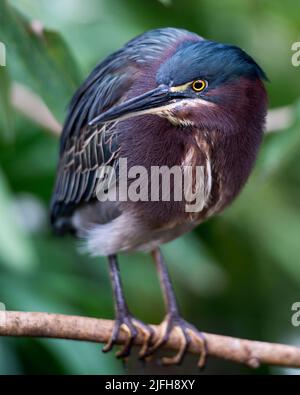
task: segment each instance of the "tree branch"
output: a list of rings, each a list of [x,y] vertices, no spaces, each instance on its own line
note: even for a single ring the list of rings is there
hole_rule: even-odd
[[[19,111],[34,122],[41,126],[54,135],[59,136],[61,132],[62,127],[44,102],[39,96],[26,86],[16,82],[12,83],[11,96],[11,102],[13,107]]]
[[[5,312],[1,312],[3,318],[0,321],[0,336],[14,336],[41,337],[67,339],[104,343],[107,342],[111,334],[114,322],[110,320],[55,314],[28,312],[16,312],[9,311]],[[239,363],[243,363],[250,367],[255,368],[262,364],[274,365],[300,368],[300,348],[286,345],[247,340],[214,334],[204,333],[207,340],[208,351],[207,355]],[[178,350],[179,348],[181,339],[180,334],[174,331],[169,341],[164,347],[169,349]],[[192,337],[192,341],[188,351],[194,354],[200,354],[200,347],[197,341],[196,337]],[[134,342],[135,345],[141,345],[143,341],[143,336],[140,332]],[[155,335],[153,341],[156,341],[159,335],[160,327],[153,324]],[[126,337],[126,332],[122,331],[118,344],[124,344]]]
[[[282,107],[271,109],[268,112],[266,122],[266,128],[265,133],[272,133],[280,131],[286,129],[292,125],[294,117],[293,114],[294,114],[293,107],[291,106],[284,106],[286,107]]]

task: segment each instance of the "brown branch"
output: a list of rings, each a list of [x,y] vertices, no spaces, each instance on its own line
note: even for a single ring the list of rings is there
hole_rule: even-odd
[[[86,317],[30,312],[2,312],[2,317],[0,327],[0,336],[21,336],[71,339],[85,341],[104,343],[108,342],[113,326],[114,321]],[[239,363],[243,363],[253,368],[257,367],[261,364],[276,365],[290,367],[300,367],[300,348],[281,344],[277,344],[247,340],[214,334],[204,333],[207,340],[208,351],[207,355]],[[180,343],[180,334],[174,331],[169,341],[164,347],[169,349],[178,350]],[[196,338],[193,337],[188,351],[194,354],[199,354],[200,348]],[[136,345],[141,345],[143,341],[143,335],[139,333],[134,343]],[[155,332],[154,341],[158,338],[160,327],[153,324],[153,328]],[[126,334],[123,330],[119,339],[119,344],[124,344],[126,338]]]
[[[293,115],[294,111],[292,106],[284,106],[286,107],[282,107],[271,109],[268,112],[266,122],[266,129],[265,133],[272,133],[280,131],[284,129],[286,129],[292,125],[293,121]]]
[[[11,95],[11,102],[14,108],[19,111],[27,117],[47,130],[53,134],[59,136],[62,128],[60,124],[56,119],[42,99],[35,93],[27,87],[19,83],[15,82],[12,84]]]

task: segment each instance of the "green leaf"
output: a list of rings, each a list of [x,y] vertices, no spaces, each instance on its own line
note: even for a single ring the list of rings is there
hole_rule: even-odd
[[[0,39],[3,39],[7,47],[7,67],[10,67],[11,61],[22,63],[32,79],[25,81],[43,98],[50,108],[53,113],[61,120],[63,116],[65,108],[70,98],[78,85],[80,80],[76,63],[68,47],[59,34],[51,30],[34,28],[25,17],[9,5],[8,1],[0,1]]]
[[[109,355],[102,354],[100,344],[94,344],[86,342],[82,342],[66,340],[55,340],[51,339],[42,342],[44,346],[49,347],[49,350],[55,354],[56,358],[58,358],[64,367],[66,374],[96,375],[111,374],[121,374],[123,370],[120,362],[116,360],[115,356],[113,354]],[[81,358],[78,358],[79,354]]]
[[[29,238],[23,229],[20,228],[12,216],[12,211],[11,198],[3,174],[0,168],[0,205],[1,211],[0,234],[0,263],[3,262],[7,267],[18,269],[29,269],[35,266],[37,262],[37,258],[35,255],[34,249]]]
[[[158,0],[160,3],[166,7],[168,7],[172,5],[172,0]]]
[[[12,110],[10,102],[10,78],[6,67],[0,66],[0,115],[1,125],[0,123],[1,130],[5,139],[9,139],[12,137],[13,133]]]
[[[234,220],[237,223],[247,224],[247,231],[252,244],[256,247],[256,253],[265,254],[281,267],[296,282],[300,283],[299,246],[300,222],[299,220],[298,207],[294,207],[286,197],[283,190],[278,189],[276,183],[267,182],[259,187],[253,185],[247,189],[243,199],[236,203],[234,208],[230,213],[230,220]],[[224,216],[229,218],[228,212]]]
[[[18,374],[22,374],[22,369],[20,365],[20,361],[19,361],[15,352],[15,350],[7,340],[7,339],[3,338],[1,339],[0,340],[0,369],[1,375]]]
[[[259,172],[264,176],[269,176],[275,173],[280,169],[287,165],[294,157],[299,155],[300,141],[299,126],[300,128],[300,102],[297,102],[294,108],[295,119],[293,125],[289,128],[275,133],[268,136],[263,146],[259,157],[258,168]]]
[[[174,266],[176,278],[186,287],[190,289],[196,294],[211,295],[222,291],[226,283],[226,276],[221,267],[217,265],[207,250],[204,244],[192,234],[188,234],[175,240],[174,241],[163,246],[164,255],[170,267]]]

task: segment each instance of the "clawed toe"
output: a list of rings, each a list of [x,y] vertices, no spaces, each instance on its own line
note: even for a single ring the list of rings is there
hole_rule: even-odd
[[[126,332],[126,340],[124,346],[116,353],[116,357],[123,359],[129,356],[133,345],[136,338],[139,330],[143,333],[144,339],[139,355],[142,360],[146,354],[151,343],[154,333],[153,329],[139,320],[134,318],[129,314],[122,317],[117,318],[115,322],[111,337],[108,342],[102,350],[104,352],[109,352],[118,342],[118,338],[122,329]]]
[[[207,351],[206,341],[204,335],[200,332],[192,325],[187,322],[180,317],[176,315],[174,316],[169,316],[165,319],[161,325],[161,334],[159,338],[155,344],[151,347],[149,347],[147,352],[145,353],[144,357],[149,357],[154,354],[157,350],[167,343],[170,337],[173,330],[179,331],[181,338],[179,351],[173,356],[171,357],[163,357],[161,360],[162,364],[167,365],[177,365],[181,363],[188,349],[191,342],[191,336],[193,336],[198,343],[201,351],[199,360],[198,365],[201,369],[205,366]]]
[[[139,359],[143,360],[148,351],[149,348],[152,342],[154,335],[154,331],[151,326],[145,324],[141,321],[136,319],[134,319],[134,325],[143,333],[144,339],[143,343],[139,352]]]
[[[187,322],[180,317],[176,300],[172,289],[170,280],[167,269],[159,249],[153,250],[153,256],[157,266],[163,288],[167,308],[169,313],[161,325],[161,332],[159,337],[153,345],[154,332],[153,328],[134,318],[130,313],[125,300],[119,274],[119,268],[116,255],[109,255],[110,272],[115,300],[116,319],[110,339],[102,351],[107,352],[111,350],[115,344],[119,343],[121,331],[126,333],[125,343],[116,356],[123,359],[127,358],[130,354],[133,344],[139,332],[144,335],[139,354],[139,358],[146,361],[151,358],[155,351],[168,342],[173,331],[176,330],[180,336],[180,342],[179,349],[174,356],[162,358],[161,363],[168,365],[172,365],[181,363],[191,343],[192,338],[194,342],[199,344],[200,356],[198,366],[202,368],[205,364],[207,352],[206,340],[203,334],[192,325]]]

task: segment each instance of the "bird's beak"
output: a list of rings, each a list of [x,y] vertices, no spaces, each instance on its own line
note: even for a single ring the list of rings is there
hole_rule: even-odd
[[[103,123],[127,119],[138,115],[158,113],[163,108],[170,104],[174,97],[174,96],[170,90],[170,88],[165,85],[162,85],[157,88],[143,94],[134,98],[128,100],[118,105],[113,107],[90,121],[88,126],[92,126]]]

